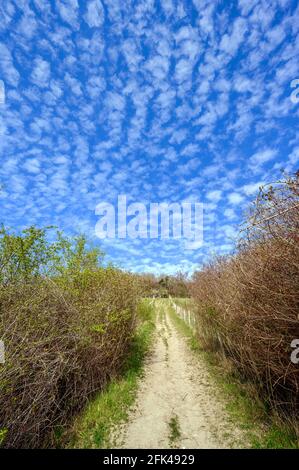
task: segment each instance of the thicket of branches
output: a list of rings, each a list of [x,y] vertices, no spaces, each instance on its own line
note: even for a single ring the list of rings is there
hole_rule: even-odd
[[[299,418],[299,365],[291,362],[291,343],[295,338],[299,338],[299,214],[299,179],[297,175],[260,189],[257,199],[251,207],[234,256],[217,258],[194,275],[192,286],[192,293],[198,304],[198,333],[204,346],[230,358],[233,363],[243,376],[253,382],[266,403],[280,412]]]
[[[33,227],[19,234],[9,233],[2,227],[0,239],[0,338],[5,342],[6,364],[0,364],[0,440],[3,447],[51,447],[57,445],[57,438],[72,416],[84,405],[91,394],[100,389],[119,371],[126,356],[135,324],[135,312],[138,295],[138,283],[134,276],[114,268],[101,266],[102,253],[98,249],[88,248],[85,238],[80,236],[74,240],[67,239],[59,233],[54,242],[48,242],[47,230],[40,230]]]
[[[174,275],[166,275],[156,276],[152,274],[140,274],[139,277],[140,283],[143,288],[144,295],[150,297],[161,297],[165,298],[170,296],[183,298],[189,296],[188,281],[186,275],[179,272]]]

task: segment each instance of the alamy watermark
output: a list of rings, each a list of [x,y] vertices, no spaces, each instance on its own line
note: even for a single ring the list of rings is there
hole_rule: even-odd
[[[117,208],[107,202],[101,202],[96,207],[95,214],[100,217],[96,225],[95,230],[96,236],[101,239],[108,238],[118,238],[122,239],[129,238],[155,239],[159,238],[164,239],[184,239],[189,241],[196,242],[197,247],[201,246],[203,241],[203,204],[198,202],[166,203],[167,202],[146,204],[139,202],[135,202],[128,204],[126,195],[118,195]]]
[[[293,339],[291,343],[291,347],[294,348],[294,349],[291,354],[291,362],[295,364],[299,364],[299,339]]]
[[[295,104],[299,103],[299,78],[292,80],[292,82],[290,84],[291,88],[294,88],[294,90],[291,94],[290,98],[293,103]]]

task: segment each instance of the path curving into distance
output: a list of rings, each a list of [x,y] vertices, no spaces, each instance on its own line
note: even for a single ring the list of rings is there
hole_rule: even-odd
[[[204,361],[197,356],[191,351],[183,334],[177,330],[172,318],[169,314],[170,304],[166,298],[154,301],[157,311],[157,321],[156,336],[153,343],[153,349],[146,362],[144,375],[140,380],[140,385],[135,405],[130,414],[128,422],[121,426],[116,442],[116,448],[132,449],[137,448],[212,448],[244,447],[244,437],[242,431],[235,426],[230,420],[215,384],[209,374]]]

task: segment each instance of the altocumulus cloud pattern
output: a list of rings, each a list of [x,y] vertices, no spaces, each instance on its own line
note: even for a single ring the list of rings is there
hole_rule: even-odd
[[[0,7],[0,78],[5,86],[5,103],[0,103],[1,193],[1,219],[12,228],[21,228],[33,224],[41,226],[55,224],[70,233],[84,232],[93,238],[96,221],[95,208],[100,201],[115,203],[118,194],[126,194],[131,201],[150,202],[200,201],[204,203],[204,246],[197,249],[179,240],[107,240],[101,243],[111,259],[127,269],[172,272],[180,268],[190,270],[210,256],[211,252],[224,253],[230,252],[241,215],[260,185],[279,176],[282,168],[289,172],[295,171],[299,156],[298,102],[290,100],[292,80],[299,78],[299,8],[296,1],[286,0],[219,1],[201,0],[145,0],[141,1],[111,0],[4,0]]]

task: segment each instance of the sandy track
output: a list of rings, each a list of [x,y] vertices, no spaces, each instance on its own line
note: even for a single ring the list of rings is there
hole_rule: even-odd
[[[210,448],[239,447],[242,434],[230,421],[224,410],[224,406],[204,364],[190,350],[185,338],[177,330],[167,312],[167,301],[159,300],[155,302],[158,310],[157,315],[157,330],[152,353],[146,363],[144,376],[141,380],[140,386],[135,406],[127,423],[121,428],[117,442],[116,448]],[[174,441],[171,437],[171,430],[170,423],[174,418],[179,428],[179,435]]]

